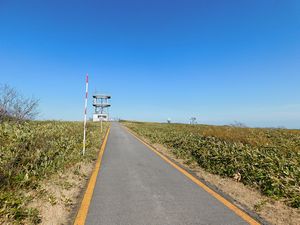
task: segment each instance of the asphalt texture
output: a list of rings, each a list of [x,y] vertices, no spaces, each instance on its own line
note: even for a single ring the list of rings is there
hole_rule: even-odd
[[[248,224],[225,206],[165,161],[134,137],[118,123],[113,123],[110,132],[93,196],[87,217],[86,224],[91,225],[197,225],[225,225]]]

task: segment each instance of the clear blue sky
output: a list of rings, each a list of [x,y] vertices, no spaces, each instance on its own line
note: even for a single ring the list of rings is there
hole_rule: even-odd
[[[34,95],[41,100],[41,119],[81,120],[83,111],[84,99],[84,76],[87,71],[90,75],[90,92],[95,91],[109,93],[113,96],[111,114],[120,118],[150,121],[165,121],[170,117],[173,121],[186,122],[192,116],[196,116],[199,123],[228,124],[236,120],[251,126],[282,126],[300,128],[300,3],[296,0],[245,0],[226,1],[206,0],[137,0],[81,1],[0,0],[0,83],[9,84],[28,96]]]

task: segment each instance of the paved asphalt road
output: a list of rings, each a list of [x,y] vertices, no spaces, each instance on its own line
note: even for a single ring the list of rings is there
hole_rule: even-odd
[[[102,225],[193,225],[198,224],[209,225],[219,225],[248,224],[221,203],[207,193],[185,176],[163,160],[147,147],[136,139],[118,123],[113,123],[102,161],[101,169],[99,174],[87,217],[86,224],[91,225],[101,224]]]

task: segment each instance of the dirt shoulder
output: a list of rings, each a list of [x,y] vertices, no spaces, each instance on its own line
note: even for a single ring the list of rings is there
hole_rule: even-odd
[[[264,196],[257,190],[241,183],[233,179],[229,178],[225,178],[217,175],[211,174],[203,170],[197,163],[182,159],[176,157],[172,152],[172,151],[159,144],[151,144],[150,141],[136,134],[138,136],[147,143],[154,147],[157,150],[177,163],[181,165],[196,174],[196,175],[215,187],[233,199],[236,203],[246,207],[246,208],[255,213],[264,220],[271,224],[278,225],[291,225],[300,224],[300,209],[297,209],[286,206],[283,202],[274,200],[274,199]]]
[[[53,176],[48,180],[44,182],[39,189],[35,192],[29,193],[33,198],[32,202],[30,203],[29,207],[37,208],[39,211],[41,219],[41,224],[47,225],[68,224],[72,224],[73,220],[74,213],[80,203],[82,190],[85,188],[94,167],[94,161],[89,163],[80,163],[68,169],[68,171],[63,174],[60,174]]]

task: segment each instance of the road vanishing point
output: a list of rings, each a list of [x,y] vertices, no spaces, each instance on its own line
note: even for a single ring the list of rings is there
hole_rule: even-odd
[[[243,212],[227,206],[232,203],[226,204],[226,200],[219,199],[196,183],[181,171],[165,160],[152,150],[151,147],[143,143],[135,137],[126,129],[118,123],[112,123],[102,159],[99,173],[96,174],[97,178],[91,196],[91,200],[84,216],[84,224],[91,225],[227,225],[260,224]]]

